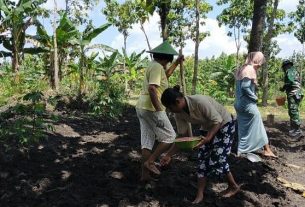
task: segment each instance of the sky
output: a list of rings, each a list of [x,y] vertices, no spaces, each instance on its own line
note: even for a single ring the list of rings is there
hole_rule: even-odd
[[[210,35],[201,42],[199,48],[199,57],[200,59],[208,57],[209,58],[213,56],[218,56],[222,53],[230,54],[236,52],[235,43],[233,37],[227,37],[228,28],[224,26],[219,27],[216,17],[220,14],[224,6],[217,6],[213,0],[207,0],[213,7],[213,11],[207,14],[206,24],[200,27],[200,31],[209,31]],[[277,56],[283,58],[291,56],[295,50],[297,52],[302,52],[302,46],[292,34],[285,33],[287,34],[282,34],[274,39],[277,40],[281,50]],[[127,40],[127,52],[130,53],[135,51],[139,52],[143,50],[148,50],[144,35],[139,25],[135,24],[131,30],[129,30],[129,36]],[[115,27],[111,27],[95,38],[92,43],[105,44],[120,50],[123,46],[123,37]],[[155,47],[162,42],[160,35],[159,17],[156,13],[143,25],[148,36],[151,46]],[[107,22],[101,11],[104,6],[103,0],[100,3],[95,6],[93,10],[89,12],[89,18],[92,19],[95,26],[99,26]],[[280,0],[279,8],[284,10],[288,13],[295,10],[299,0]],[[194,54],[194,43],[189,40],[184,48],[183,53],[187,56]],[[42,20],[42,22],[45,26],[50,34],[52,33],[49,19]],[[46,8],[52,9],[54,5],[53,0],[48,0],[46,4],[42,5]],[[64,0],[57,0],[58,8],[64,8]],[[241,52],[247,52],[246,45],[244,41],[241,48]],[[36,31],[34,27],[31,27],[27,32],[34,35]]]

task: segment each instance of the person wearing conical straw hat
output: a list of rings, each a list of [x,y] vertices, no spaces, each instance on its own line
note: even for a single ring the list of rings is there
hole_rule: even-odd
[[[156,174],[160,174],[160,170],[156,167],[155,162],[163,152],[165,152],[175,140],[176,134],[166,114],[164,106],[163,107],[160,100],[163,92],[168,86],[168,79],[173,73],[176,67],[183,62],[184,58],[181,54],[172,65],[167,67],[173,60],[173,57],[178,54],[168,41],[164,41],[163,43],[148,52],[152,54],[153,59],[149,64],[145,71],[144,79],[141,93],[136,106],[137,117],[138,117],[140,124],[141,136],[142,164],[141,181],[145,181],[150,180],[150,171]],[[152,151],[156,140],[159,142],[154,151]]]

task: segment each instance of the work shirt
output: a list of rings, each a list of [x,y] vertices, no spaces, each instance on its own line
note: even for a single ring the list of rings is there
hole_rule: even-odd
[[[189,109],[189,114],[184,111],[180,113],[175,113],[175,117],[177,128],[178,134],[183,135],[187,133],[188,127],[188,123],[197,124],[201,125],[201,129],[208,131],[212,129],[213,126],[221,123],[222,126],[232,120],[231,115],[222,105],[212,98],[208,96],[200,95],[192,95],[190,96],[185,96],[186,101]]]
[[[148,89],[150,84],[157,85],[156,89],[157,93],[157,97],[160,103],[161,103],[161,96],[164,91],[164,90],[168,88],[168,80],[164,69],[162,65],[157,62],[153,60],[146,69],[145,72],[144,79],[140,96],[137,103],[136,108],[144,109],[147,110],[152,111],[156,111],[151,101],[151,100]],[[161,104],[160,104],[163,111],[165,110],[165,107]]]
[[[300,76],[298,71],[293,67],[293,66],[289,68],[285,71],[284,84],[284,89],[285,89],[288,96],[295,96],[293,95],[303,96],[303,94],[301,88]]]

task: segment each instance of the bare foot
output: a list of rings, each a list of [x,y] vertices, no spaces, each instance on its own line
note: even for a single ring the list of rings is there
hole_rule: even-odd
[[[268,151],[264,150],[262,153],[262,155],[268,157],[277,158],[279,157],[275,155],[272,151]]]
[[[193,204],[197,204],[203,201],[203,194],[199,194],[201,195],[197,195],[197,196],[193,202],[191,203]]]
[[[150,162],[146,161],[144,164],[145,167],[152,172],[158,175],[162,174],[161,173],[155,165],[154,162]]]
[[[237,193],[239,192],[240,188],[240,186],[236,186],[232,187],[229,187],[225,190],[220,193],[221,196],[225,198],[228,198],[233,196]]]

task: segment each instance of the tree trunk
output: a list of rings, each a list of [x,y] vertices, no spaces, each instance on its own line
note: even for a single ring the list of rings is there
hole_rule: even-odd
[[[58,62],[59,63],[58,68],[58,72],[59,82],[61,82],[63,77],[63,74],[62,69],[65,68],[66,64],[66,61],[64,61],[63,54],[61,53],[59,53]]]
[[[163,41],[167,40],[168,36],[168,31],[167,16],[170,10],[170,5],[171,1],[169,0],[164,0],[163,3],[161,3],[159,10],[160,20],[161,24],[161,28]]]
[[[304,64],[301,64],[300,71],[300,81],[302,87],[303,77],[303,70]],[[302,44],[302,55],[304,61],[305,53],[305,42],[303,43]]]
[[[84,52],[84,48],[82,46],[81,49],[81,54],[79,68],[80,72],[79,76],[80,74],[79,91],[78,98],[81,99],[83,93],[84,83],[84,70],[83,72],[84,66],[84,56],[85,56]]]
[[[55,84],[54,77],[54,52],[51,51],[49,57],[49,63],[50,61],[49,69],[48,73],[51,87],[53,90],[55,87],[54,82]]]
[[[269,82],[268,79],[268,63],[270,58],[271,52],[271,43],[273,36],[274,19],[275,21],[278,6],[279,0],[274,0],[273,6],[273,10],[271,16],[269,20],[268,26],[268,30],[265,38],[263,50],[265,57],[266,62],[265,63],[262,68],[262,76],[263,74],[262,81],[262,87],[263,91],[262,98],[262,104],[263,106],[267,106],[268,104],[268,96],[269,98],[268,89]]]
[[[126,69],[126,65],[125,58],[126,58],[124,54],[123,63],[123,69],[125,77],[125,91],[126,95],[128,92],[128,82],[127,78],[128,72]],[[127,54],[126,48],[127,34],[123,34],[124,38],[124,46],[125,54]]]
[[[187,95],[186,94],[186,88],[185,77],[183,64],[180,64],[180,83],[182,90],[183,94]],[[179,52],[181,54],[183,54],[182,51],[182,46]]]
[[[263,35],[265,24],[266,10],[267,4],[267,0],[254,0],[254,9],[253,13],[252,26],[248,51],[249,52],[261,51],[262,49],[262,43]]]
[[[237,35],[236,33],[236,29],[234,26],[233,34],[234,32],[234,37],[236,48],[236,66],[239,67],[239,53],[241,45],[240,36],[240,27],[237,28]]]
[[[185,79],[184,68],[183,64],[180,64],[180,83],[182,90],[183,94],[186,95],[186,86]],[[191,123],[188,123],[188,136],[191,137],[193,136],[192,130],[192,126]],[[180,56],[181,55],[183,54],[182,51],[182,45],[179,51]]]
[[[143,32],[148,46],[149,50],[151,50],[151,48],[149,40],[143,25],[144,24],[140,23],[140,27]]]
[[[66,9],[65,7],[65,11],[68,15],[69,7],[69,0],[65,0],[65,5]]]
[[[53,25],[53,29],[54,37],[53,35],[54,52],[54,57],[53,61],[54,61],[53,75],[53,79],[54,83],[52,84],[53,90],[54,88],[56,92],[57,91],[59,87],[59,83],[58,70],[59,72],[58,65],[58,53],[57,42],[56,25],[56,20],[57,4],[56,0],[54,0],[54,14]]]
[[[199,0],[196,0],[196,28],[195,45],[195,49],[194,66],[194,71],[192,83],[192,94],[196,94],[197,83],[198,77],[198,51],[200,42],[199,37],[200,18],[199,15],[199,4],[200,4]]]
[[[18,46],[14,43],[13,42],[13,46],[12,61],[12,69],[13,73],[17,73],[19,70],[20,65],[19,62],[19,53]]]
[[[150,52],[151,48],[150,43],[147,35],[145,31],[144,27],[142,23],[140,23],[140,27],[143,32],[148,46]],[[152,58],[152,54],[150,54],[151,60]]]
[[[14,25],[12,31],[12,71],[17,77],[17,73],[19,70],[20,65],[19,61],[20,59],[19,54],[20,56],[19,52],[18,37],[18,31],[14,26],[16,25]]]

